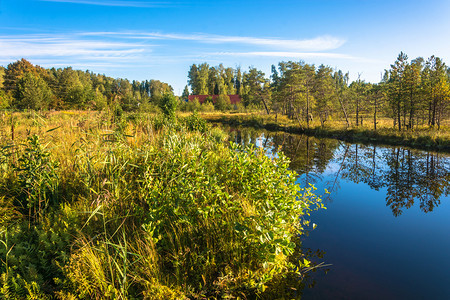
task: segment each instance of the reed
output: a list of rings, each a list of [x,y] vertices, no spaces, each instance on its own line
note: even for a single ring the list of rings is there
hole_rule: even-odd
[[[312,209],[323,207],[319,199],[309,190],[302,190],[295,182],[296,174],[288,169],[289,161],[282,155],[276,159],[268,158],[261,150],[227,143],[225,134],[218,128],[212,128],[196,114],[176,119],[138,114],[117,116],[107,112],[15,113],[1,116],[0,131],[8,133],[14,123],[14,136],[2,135],[0,154],[0,209],[1,215],[0,279],[2,295],[10,299],[36,298],[83,299],[159,299],[255,297],[267,293],[267,288],[279,287],[286,274],[295,274],[299,279],[309,266],[307,260],[293,261],[292,256],[299,251],[297,238],[306,224],[300,216],[307,216]],[[302,283],[298,281],[289,281],[288,288]]]

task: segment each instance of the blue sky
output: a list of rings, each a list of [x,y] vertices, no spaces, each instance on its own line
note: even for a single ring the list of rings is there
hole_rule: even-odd
[[[173,85],[176,94],[180,94],[187,82],[187,73],[191,64],[206,62],[211,65],[240,66],[244,71],[250,66],[256,67],[270,76],[270,66],[281,61],[300,60],[318,65],[323,64],[349,72],[352,80],[360,73],[363,80],[377,83],[384,69],[394,62],[399,52],[404,50],[411,59],[420,56],[427,58],[432,55],[437,55],[450,65],[450,0],[409,1],[399,0],[349,0],[247,1],[225,0],[214,1],[80,0],[0,0],[0,65],[5,65],[23,57],[36,64],[46,67],[70,67],[133,80],[157,79]]]

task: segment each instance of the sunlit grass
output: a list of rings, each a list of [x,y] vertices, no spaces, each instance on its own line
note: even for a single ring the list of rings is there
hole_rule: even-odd
[[[0,188],[1,222],[0,273],[1,293],[11,298],[101,299],[105,298],[122,299],[147,298],[151,299],[218,298],[254,297],[267,293],[266,288],[275,286],[288,296],[295,289],[281,288],[285,275],[298,278],[291,287],[299,286],[308,260],[290,261],[304,225],[299,217],[322,204],[310,191],[302,191],[295,183],[296,174],[288,169],[288,162],[282,155],[274,162],[261,151],[223,143],[227,136],[218,128],[212,128],[196,115],[180,117],[176,122],[152,115],[132,114],[119,117],[109,112],[70,112],[0,114],[1,145],[0,160]],[[34,168],[23,167],[24,163]]]
[[[268,115],[264,113],[232,114],[227,114],[215,113],[213,114],[201,114],[204,118],[210,121],[257,127],[263,127],[267,129],[279,130],[342,139],[357,142],[364,142],[381,143],[393,145],[402,145],[406,146],[439,150],[450,151],[450,122],[447,120],[441,124],[440,129],[432,128],[425,124],[416,126],[411,130],[405,129],[400,131],[393,127],[393,120],[386,118],[377,119],[377,129],[375,130],[373,124],[373,120],[366,116],[363,117],[363,125],[356,126],[356,122],[351,122],[348,128],[345,121],[329,119],[323,124],[316,120],[310,122],[309,128],[305,122],[300,122],[290,119],[283,115]]]

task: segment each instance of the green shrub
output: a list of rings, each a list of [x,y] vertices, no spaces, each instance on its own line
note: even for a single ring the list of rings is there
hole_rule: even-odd
[[[204,112],[211,112],[215,111],[214,105],[210,102],[206,102],[201,105],[201,111]]]
[[[1,151],[0,164],[3,172],[0,176],[0,204],[3,210],[16,209],[1,220],[0,244],[0,292],[13,299],[35,298],[86,299],[116,298],[123,299],[149,298],[158,299],[258,297],[269,286],[278,286],[287,273],[299,276],[304,260],[298,265],[291,260],[304,226],[302,217],[321,203],[309,189],[304,191],[295,183],[296,173],[288,169],[289,162],[281,153],[277,159],[268,158],[260,149],[223,143],[226,135],[218,128],[209,129],[208,125],[195,113],[182,122],[159,116],[153,119],[139,115],[128,115],[128,121],[137,128],[149,128],[138,144],[135,136],[105,141],[105,136],[83,133],[64,155],[57,155],[59,147],[45,148],[37,136],[31,136],[25,145],[13,154],[7,150]],[[116,126],[127,124],[124,116]]]
[[[184,119],[184,123],[185,123],[187,129],[193,131],[198,131],[203,133],[207,131],[209,127],[208,123],[203,118],[199,117],[198,113],[195,111],[194,113]]]
[[[215,103],[215,108],[223,112],[232,109],[232,104],[231,106],[230,98],[226,95],[219,95],[216,100]]]
[[[166,92],[161,99],[160,103],[160,107],[164,115],[165,116],[170,119],[174,119],[175,117],[175,113],[177,108],[178,102],[177,98],[172,94],[167,93]]]

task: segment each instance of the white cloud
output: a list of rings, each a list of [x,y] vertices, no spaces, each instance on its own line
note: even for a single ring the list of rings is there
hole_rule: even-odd
[[[357,59],[354,57],[349,55],[336,53],[316,52],[288,52],[278,51],[272,52],[223,52],[209,53],[209,55],[220,56],[234,56],[249,57],[253,56],[268,57],[277,57],[300,58],[315,58],[319,57],[326,58],[349,59]]]
[[[87,59],[91,60],[95,58],[99,60],[106,59],[129,59],[130,56],[149,51],[148,46],[144,47],[140,45],[131,43],[109,41],[91,40],[81,39],[77,37],[39,34],[36,35],[0,36],[0,49],[1,47],[0,57],[30,58],[37,57],[76,57],[79,59]]]
[[[246,58],[251,57],[278,57],[282,59],[303,59],[316,58],[345,60],[362,63],[365,59],[330,51],[341,46],[346,41],[332,37],[320,37],[302,40],[288,39],[245,37],[204,34],[190,34],[143,32],[132,32],[120,31],[118,32],[101,32],[55,33],[0,35],[0,63],[9,63],[21,58],[29,59],[33,63],[38,63],[47,66],[85,66],[89,68],[97,67],[134,68],[150,65],[173,64],[186,64],[199,59],[218,61],[222,60],[226,57]],[[208,51],[198,45],[205,43],[212,44]],[[161,41],[173,41],[173,43],[165,43]],[[227,51],[222,50],[226,44]]]
[[[336,49],[342,46],[345,42],[345,40],[336,37],[328,36],[322,36],[311,39],[291,39],[269,38],[265,38],[242,36],[231,36],[204,34],[186,34],[147,32],[89,32],[82,35],[103,36],[113,36],[134,39],[150,39],[173,40],[179,40],[192,41],[204,43],[222,44],[229,43],[284,49],[290,49],[312,51],[324,51]]]
[[[204,56],[215,57],[267,57],[295,59],[321,59],[337,60],[350,61],[358,63],[381,64],[385,64],[385,62],[381,60],[361,57],[344,54],[340,53],[320,52],[297,52],[275,51],[255,51],[253,52],[213,52],[204,54]]]
[[[165,2],[143,1],[124,1],[112,0],[108,1],[96,0],[40,0],[38,1],[49,2],[67,3],[80,4],[92,5],[105,6],[128,7],[140,7],[144,8],[157,7],[161,7],[166,6],[170,3]]]

